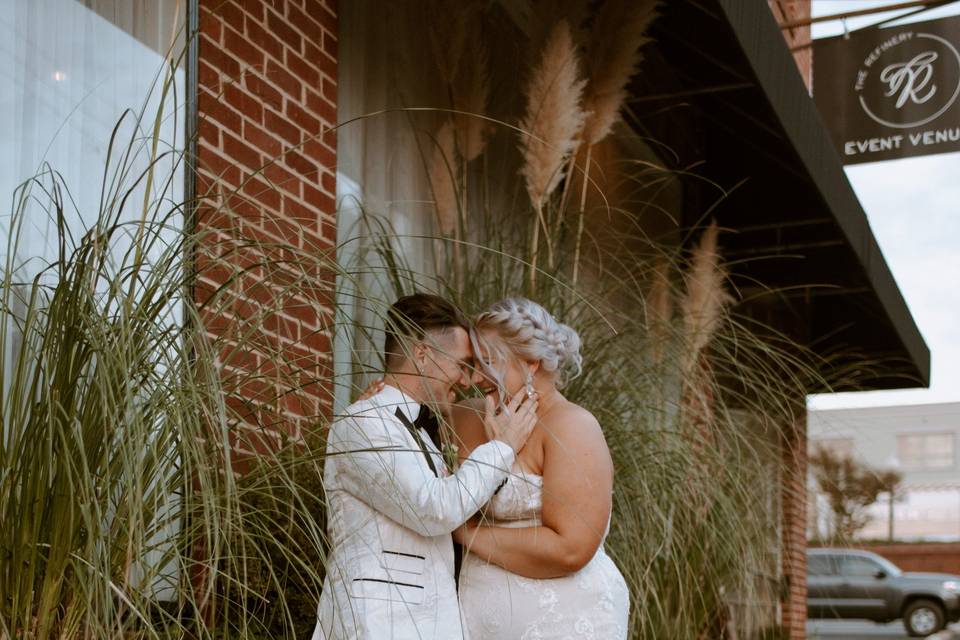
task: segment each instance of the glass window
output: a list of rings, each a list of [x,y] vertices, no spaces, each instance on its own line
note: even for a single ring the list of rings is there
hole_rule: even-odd
[[[399,295],[418,289],[432,289],[429,276],[433,271],[430,247],[421,238],[432,234],[433,207],[429,198],[430,188],[423,171],[422,146],[430,143],[424,131],[434,132],[436,113],[400,111],[407,107],[447,107],[438,88],[425,80],[435,66],[429,58],[429,39],[422,36],[423,25],[414,16],[422,16],[422,5],[409,0],[383,4],[382,12],[369,12],[367,3],[347,2],[339,4],[339,27],[338,74],[352,80],[338,86],[338,139],[337,144],[338,260],[351,275],[338,280],[338,314],[334,338],[336,411],[348,404],[353,390],[364,387],[371,377],[382,375],[382,319],[389,304]],[[404,276],[406,271],[424,275],[417,284]],[[388,235],[389,242],[378,241]]]
[[[905,467],[912,468],[937,469],[953,467],[955,463],[954,452],[954,433],[927,433],[924,434],[897,435],[897,445],[899,462]]]
[[[51,189],[50,170],[61,176],[64,223],[76,239],[78,230],[90,227],[106,210],[118,223],[140,219],[146,206],[168,212],[184,200],[183,177],[185,62],[179,57],[184,49],[185,0],[0,0],[0,108],[4,132],[0,139],[0,261],[6,262],[13,212],[20,212],[12,265],[22,282],[29,280],[58,254],[58,226],[45,189]],[[33,177],[41,177],[42,187],[31,183],[28,198],[17,187]],[[19,348],[19,339],[15,334],[2,357],[11,359]],[[182,222],[179,214],[167,219],[171,238]],[[153,179],[149,181],[139,179],[156,156]],[[172,309],[170,322],[180,322],[179,309]],[[122,211],[113,204],[129,193]],[[115,130],[119,119],[129,110],[121,126]],[[171,72],[170,58],[178,63]],[[107,162],[113,136],[113,153]],[[23,305],[14,299],[14,310]]]
[[[387,307],[396,297],[416,290],[442,292],[446,281],[453,276],[447,265],[454,245],[433,239],[443,235],[482,241],[483,220],[470,217],[444,232],[436,202],[447,183],[454,158],[438,154],[451,117],[447,110],[457,107],[506,122],[515,122],[513,98],[521,92],[515,66],[522,49],[523,34],[498,3],[491,3],[487,10],[460,24],[475,50],[458,62],[442,59],[457,34],[436,27],[454,23],[461,9],[456,3],[426,4],[417,0],[398,0],[383,4],[382,12],[370,12],[365,2],[346,2],[339,4],[338,74],[352,80],[338,86],[337,197],[339,262],[351,275],[338,281],[338,317],[335,339],[337,407],[346,404],[351,388],[363,388],[371,376],[382,375],[382,319]],[[490,140],[501,141],[497,157],[488,157],[489,148],[463,171],[461,192],[446,194],[455,200],[450,208],[459,212],[458,204],[483,202],[484,210],[502,210],[511,205],[512,192],[488,186],[508,183],[516,177],[515,135],[510,128],[488,125]],[[465,73],[500,91],[481,91],[486,97],[460,105],[462,83],[452,83],[443,73],[447,65],[457,65]],[[430,15],[433,6],[443,15]]]
[[[807,561],[808,574],[814,576],[822,576],[837,575],[837,570],[834,556],[817,554],[808,556]]]
[[[883,568],[880,564],[869,558],[862,556],[848,555],[843,557],[842,570],[843,575],[853,577],[872,577]]]
[[[183,175],[185,70],[183,25],[187,0],[0,0],[0,121],[4,130],[0,138],[0,262],[9,258],[19,277],[27,281],[57,256],[59,235],[56,214],[44,189],[51,187],[51,170],[61,177],[64,222],[74,241],[106,213],[108,220],[121,223],[141,219],[145,208],[162,214],[174,211],[184,201]],[[161,599],[174,596],[178,579],[177,566],[169,566],[154,587]],[[14,190],[36,176],[43,186],[32,185],[21,209],[14,201]],[[14,253],[7,254],[13,212],[20,212]],[[162,562],[167,552],[160,543],[155,551],[140,560],[146,563]],[[178,215],[165,219],[172,240],[183,221]],[[20,340],[14,335],[3,358],[14,358]],[[168,316],[173,323],[180,322],[179,308]],[[140,179],[153,164],[153,180]],[[133,566],[130,575],[138,580],[138,566]],[[127,195],[122,211],[117,203]],[[64,238],[69,251],[72,239]]]
[[[530,41],[540,42],[539,27],[552,24],[558,17],[552,13],[542,20],[515,2],[466,3],[393,0],[374,13],[364,1],[339,3],[338,74],[350,80],[338,85],[338,243],[340,264],[351,273],[338,283],[335,359],[338,407],[344,404],[351,386],[364,387],[369,376],[379,374],[382,346],[381,317],[385,307],[398,295],[416,290],[465,293],[461,301],[468,305],[490,303],[493,299],[471,300],[463,285],[476,265],[486,263],[484,247],[508,254],[519,253],[515,244],[534,217],[524,193],[516,124],[523,114],[526,76],[516,68],[532,64]],[[683,181],[657,179],[647,186],[618,172],[632,160],[637,166],[660,165],[662,148],[621,121],[615,141],[594,151],[593,160],[618,171],[589,176],[597,188],[584,191],[584,207],[607,211],[619,208],[608,197],[617,193],[624,203],[643,202],[644,211],[682,211]],[[618,233],[615,245],[627,247],[636,239],[640,252],[650,248],[639,236],[667,239],[677,228],[673,215],[644,215],[642,234]],[[607,214],[585,217],[585,237],[603,236],[614,230]],[[389,243],[374,237],[378,228],[388,231]],[[632,227],[640,218],[622,221]],[[510,270],[520,272],[519,262]]]
[[[168,52],[183,52],[183,23],[186,0],[0,0],[0,80],[5,88],[0,94],[0,118],[5,132],[0,141],[0,234],[8,235],[13,193],[18,185],[41,172],[45,163],[60,174],[70,193],[65,212],[70,229],[79,229],[98,219],[110,142],[115,126],[126,109],[143,116],[141,122],[130,116],[118,131],[110,164],[115,170],[128,143],[134,151],[126,177],[110,173],[107,182],[119,176],[121,188],[134,190],[122,219],[137,220],[142,212],[146,182],[134,187],[153,155],[154,123],[158,121],[157,154],[183,149],[184,64],[178,65],[171,75],[167,63]],[[53,256],[56,250],[55,223],[40,207],[46,197],[33,191],[41,201],[31,208],[18,244],[17,262],[30,272],[34,258]],[[182,163],[175,152],[158,165],[148,201],[183,202]],[[163,83],[169,82],[170,91],[161,99]],[[0,251],[7,252],[4,236]]]

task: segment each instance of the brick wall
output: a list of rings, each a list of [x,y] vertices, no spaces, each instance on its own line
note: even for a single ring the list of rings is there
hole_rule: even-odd
[[[886,558],[905,571],[944,573],[960,575],[960,543],[924,543],[858,546],[858,548],[876,553]]]
[[[806,413],[802,404],[797,407],[794,425],[784,425],[782,456],[783,467],[781,536],[782,540],[782,570],[786,587],[782,602],[781,624],[789,630],[791,640],[802,640],[806,637],[805,626],[807,615],[806,546],[806,492],[807,458]]]
[[[809,91],[812,91],[813,71],[812,49],[808,46],[811,41],[811,33],[810,24],[789,28],[782,30],[785,39],[792,52],[799,71]],[[778,24],[796,21],[810,18],[811,12],[811,0],[767,0],[772,12]]]
[[[329,130],[336,120],[337,64],[337,0],[199,0],[197,211],[197,230],[205,235],[196,252],[197,271],[196,298],[202,306],[201,319],[211,340],[218,341],[219,364],[229,394],[226,400],[235,420],[235,449],[249,454],[270,446],[284,435],[296,438],[330,412],[332,373],[330,334],[332,306],[332,272],[325,261],[335,243],[336,136]]]

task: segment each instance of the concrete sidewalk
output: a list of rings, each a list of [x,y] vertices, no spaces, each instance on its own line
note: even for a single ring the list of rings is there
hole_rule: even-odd
[[[952,624],[942,631],[927,637],[927,640],[960,640],[960,624]]]

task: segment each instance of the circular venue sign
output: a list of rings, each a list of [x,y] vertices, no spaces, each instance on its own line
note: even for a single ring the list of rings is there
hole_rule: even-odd
[[[897,128],[912,128],[930,123],[949,109],[960,95],[960,53],[952,43],[935,34],[907,31],[888,39],[878,46],[865,58],[857,76],[856,85],[860,103],[867,116],[882,125]]]

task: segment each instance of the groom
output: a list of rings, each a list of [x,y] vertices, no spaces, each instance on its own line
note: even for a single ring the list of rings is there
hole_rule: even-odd
[[[451,533],[487,502],[505,478],[534,425],[535,398],[518,407],[518,399],[497,415],[488,414],[484,421],[492,433],[491,441],[475,449],[454,474],[449,473],[428,431],[438,423],[433,411],[448,412],[458,389],[469,386],[473,359],[466,318],[452,303],[433,295],[417,294],[399,299],[388,311],[385,346],[387,370],[382,391],[347,408],[345,416],[330,425],[324,469],[324,484],[328,501],[328,530],[332,542],[313,640],[379,639],[460,640],[462,633],[454,573],[454,556]]]

